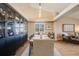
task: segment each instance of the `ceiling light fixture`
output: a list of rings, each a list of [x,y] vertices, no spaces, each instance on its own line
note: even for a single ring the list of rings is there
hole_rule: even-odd
[[[38,17],[41,18],[42,16],[42,10],[41,3],[39,3],[39,10]]]

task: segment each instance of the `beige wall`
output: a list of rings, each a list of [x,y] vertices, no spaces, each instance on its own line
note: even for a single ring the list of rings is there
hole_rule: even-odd
[[[34,23],[30,22],[28,22],[28,37],[34,33]]]
[[[53,22],[44,22],[45,24],[45,33],[47,34],[49,32],[53,32],[54,28],[53,30]],[[36,22],[28,22],[28,36],[32,35],[34,33],[34,29],[35,27],[34,26]],[[48,30],[47,27],[48,25],[51,29]]]
[[[54,23],[54,27],[55,37],[56,39],[54,40],[57,40],[57,34],[63,33],[62,32],[62,24],[75,24],[75,32],[76,30],[79,26],[79,20],[78,19],[74,19],[69,17],[64,17],[64,18],[59,20],[55,22]]]

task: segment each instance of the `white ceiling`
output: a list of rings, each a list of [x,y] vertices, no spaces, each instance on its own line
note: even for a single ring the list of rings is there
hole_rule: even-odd
[[[25,19],[33,18],[38,16],[38,8],[39,4],[37,3],[16,3],[12,4],[14,3],[9,3],[12,7],[18,11],[19,13],[25,17],[27,18]],[[53,19],[52,16],[53,18],[52,14],[56,13],[60,13],[61,12],[66,8],[69,6],[70,6],[71,3],[43,3],[41,4],[43,11],[46,11],[42,13],[45,14],[42,16],[49,17]],[[47,21],[51,21],[49,20],[54,21],[50,19],[51,20],[48,19]],[[47,11],[48,11],[48,12],[47,13]],[[51,14],[51,17],[50,16]]]
[[[76,20],[76,19],[79,20],[79,5],[77,5],[77,6],[72,9],[72,10],[65,14],[65,17],[69,17]]]
[[[78,12],[74,12],[70,15],[68,16],[76,20],[79,20],[79,10]]]
[[[79,11],[75,12],[73,12],[73,13],[68,16],[71,17],[75,19],[79,19]]]
[[[72,3],[42,3],[41,5],[43,9],[53,12],[54,12],[58,13],[62,11]],[[29,4],[29,5],[35,8],[39,8],[39,4],[37,3],[33,3]]]

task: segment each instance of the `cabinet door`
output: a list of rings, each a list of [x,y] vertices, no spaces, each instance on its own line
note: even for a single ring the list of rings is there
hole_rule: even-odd
[[[5,37],[5,28],[4,30],[5,26],[5,23],[4,22],[0,22],[0,39],[1,39]]]

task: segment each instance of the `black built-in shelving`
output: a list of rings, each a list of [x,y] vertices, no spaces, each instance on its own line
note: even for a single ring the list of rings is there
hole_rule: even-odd
[[[27,28],[26,30],[27,24],[27,20],[15,10],[8,4],[6,4],[0,3],[0,56],[8,56],[15,55],[16,54],[16,50],[22,46],[25,41],[27,41]],[[16,29],[19,31],[17,35],[16,33]],[[20,26],[21,24],[25,25],[21,27]],[[16,27],[16,22],[18,25],[17,26],[19,27]],[[22,27],[23,29],[24,27],[24,32],[21,31],[23,31]]]

